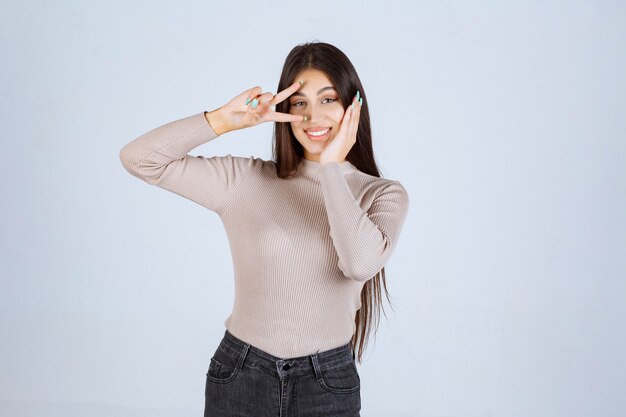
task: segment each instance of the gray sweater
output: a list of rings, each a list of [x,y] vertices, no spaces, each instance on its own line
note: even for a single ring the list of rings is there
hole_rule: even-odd
[[[384,267],[396,247],[409,205],[408,194],[400,182],[368,175],[360,171],[348,161],[324,163],[303,159],[297,173],[286,179],[277,178],[274,161],[233,155],[207,157],[188,155],[190,150],[218,137],[202,112],[151,130],[130,142],[119,151],[122,164],[128,172],[148,183],[170,191],[195,202],[219,215],[228,237],[233,263],[235,291],[233,309],[224,326],[236,337],[279,358],[297,357],[331,349],[347,343],[355,332],[355,315],[361,304],[360,295],[363,285]]]

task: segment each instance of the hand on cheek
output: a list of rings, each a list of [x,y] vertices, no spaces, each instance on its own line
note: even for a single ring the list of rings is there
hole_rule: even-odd
[[[334,161],[341,163],[346,157],[352,147],[356,142],[359,121],[360,119],[360,112],[362,105],[362,98],[359,98],[359,91],[353,99],[351,104],[344,112],[340,127],[337,133],[320,154],[320,162],[323,163]]]

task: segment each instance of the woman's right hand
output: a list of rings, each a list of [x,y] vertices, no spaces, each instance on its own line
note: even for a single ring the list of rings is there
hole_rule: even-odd
[[[261,87],[254,87],[243,92],[218,109],[205,114],[213,130],[219,135],[229,131],[241,129],[254,126],[264,122],[274,121],[277,122],[299,122],[304,121],[306,116],[296,115],[273,111],[272,107],[281,102],[287,98],[300,88],[301,84],[296,81],[294,84],[275,95],[269,92],[261,94]],[[254,100],[259,103],[253,108]]]

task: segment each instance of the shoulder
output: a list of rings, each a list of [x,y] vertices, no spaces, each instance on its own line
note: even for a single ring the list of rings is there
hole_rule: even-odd
[[[403,184],[398,180],[379,177],[368,174],[358,170],[354,170],[351,174],[360,182],[364,183],[370,188],[379,192],[391,192],[403,194],[408,195],[407,191]]]
[[[377,198],[381,198],[388,201],[393,201],[402,207],[408,208],[409,202],[409,196],[408,192],[404,186],[401,182],[397,180],[388,179],[384,179],[379,185],[377,189]]]
[[[239,156],[228,154],[227,155],[220,157],[224,162],[232,166],[243,174],[243,173],[255,175],[263,175],[275,173],[275,163],[271,160],[266,160],[252,155],[248,156]]]
[[[364,192],[368,193],[373,196],[373,201],[393,201],[399,206],[408,208],[409,202],[409,195],[407,190],[403,184],[398,180],[379,177],[375,176],[357,170],[352,173],[352,177],[360,184]]]
[[[241,156],[233,155],[229,153],[223,156],[215,156],[211,158],[217,159],[234,166],[244,170],[249,169],[255,169],[257,170],[266,168],[273,161],[267,161],[252,155],[248,156]]]

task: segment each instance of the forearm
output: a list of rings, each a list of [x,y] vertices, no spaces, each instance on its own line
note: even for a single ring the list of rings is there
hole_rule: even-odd
[[[383,187],[367,212],[363,210],[353,194],[342,171],[337,163],[329,162],[322,165],[318,172],[330,227],[330,234],[339,260],[338,266],[346,276],[359,281],[364,281],[374,276],[386,264],[394,250],[408,209],[408,196],[405,189],[397,181]]]

